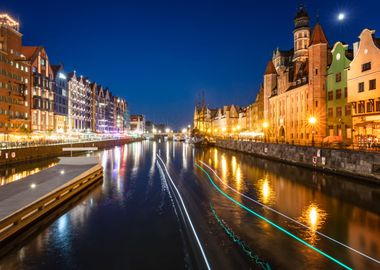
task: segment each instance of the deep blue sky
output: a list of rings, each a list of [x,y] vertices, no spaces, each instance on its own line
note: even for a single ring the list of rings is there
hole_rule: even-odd
[[[276,46],[285,49],[292,48],[293,19],[298,1],[282,0],[261,1],[251,0],[235,1],[180,0],[173,1],[141,0],[120,2],[111,0],[105,1],[45,1],[3,0],[0,4],[0,10],[7,12],[20,19],[25,45],[44,45],[52,62],[63,62],[67,70],[75,69],[79,73],[110,88],[114,94],[124,96],[129,101],[131,113],[143,113],[151,120],[168,123],[177,128],[191,122],[196,97],[204,89],[207,103],[214,107],[229,103],[245,105],[252,101],[256,94],[267,62]],[[314,25],[316,15],[319,10],[321,24],[324,28],[330,43],[340,40],[350,43],[354,42],[364,27],[378,29],[380,37],[379,1],[371,0],[348,0],[342,1],[324,0],[312,1],[304,1]],[[346,12],[346,21],[338,22],[336,18],[339,11]]]

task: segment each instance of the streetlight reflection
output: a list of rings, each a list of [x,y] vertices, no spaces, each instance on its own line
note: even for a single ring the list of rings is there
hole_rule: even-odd
[[[299,219],[303,224],[307,225],[310,229],[310,230],[305,231],[305,238],[312,244],[313,244],[318,240],[317,236],[316,231],[319,231],[323,226],[323,225],[326,221],[326,219],[327,213],[316,204],[312,203],[302,211],[302,215]]]

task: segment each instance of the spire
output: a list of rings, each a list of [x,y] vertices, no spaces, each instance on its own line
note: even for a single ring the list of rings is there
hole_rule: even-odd
[[[306,27],[310,26],[309,25],[309,22],[310,18],[303,4],[300,4],[299,8],[298,9],[294,18],[295,29]]]
[[[275,67],[272,60],[270,60],[267,65],[266,70],[264,75],[277,74]]]
[[[327,44],[328,42],[324,32],[320,24],[318,23],[316,23],[315,27],[314,27],[311,39],[310,46],[313,45],[317,44],[326,43]]]

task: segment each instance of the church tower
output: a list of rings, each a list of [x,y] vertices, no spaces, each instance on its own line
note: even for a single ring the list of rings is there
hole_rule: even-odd
[[[298,61],[303,62],[307,60],[308,56],[308,49],[310,41],[310,32],[309,21],[310,19],[306,10],[301,4],[298,10],[294,19],[294,23],[295,27],[293,32],[294,38],[294,54],[293,61],[298,62]]]

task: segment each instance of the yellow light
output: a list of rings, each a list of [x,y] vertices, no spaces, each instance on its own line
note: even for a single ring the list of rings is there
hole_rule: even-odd
[[[263,127],[265,129],[269,127],[269,123],[265,121],[265,123],[264,121],[262,125]]]
[[[222,132],[225,132],[226,130],[226,128],[224,126],[222,129]]]
[[[236,158],[234,155],[232,158],[232,167],[233,171],[235,171],[237,166],[237,163]]]
[[[232,131],[236,131],[235,127],[234,129],[233,127]]]
[[[218,129],[214,129],[214,132],[218,132]]]
[[[170,131],[169,127],[168,129],[167,127],[165,130],[165,133],[169,133]]]
[[[265,179],[264,183],[263,181],[262,194],[263,192],[264,201],[265,201],[269,198],[270,192],[268,181],[268,180]]]
[[[316,117],[312,116],[308,119],[309,124],[314,125],[317,121]]]
[[[33,183],[29,186],[33,189],[36,188],[36,184],[34,183]]]
[[[183,135],[184,134],[187,132],[186,128],[183,128],[182,131]]]
[[[237,125],[236,129],[239,130],[240,130],[241,126],[240,128],[240,125]]]
[[[309,215],[309,220],[312,228],[315,228],[317,224],[318,219],[318,215],[317,208],[314,206],[310,208]]]

